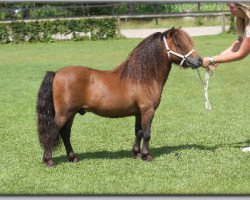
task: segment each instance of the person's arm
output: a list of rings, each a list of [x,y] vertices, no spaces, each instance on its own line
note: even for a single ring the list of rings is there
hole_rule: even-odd
[[[222,55],[226,55],[233,52],[237,52],[239,49],[241,45],[242,41],[236,40],[238,41],[233,42],[231,46],[219,54]]]
[[[243,41],[238,40],[234,42],[233,42],[231,46],[230,46],[222,52],[221,51],[220,55],[226,55],[232,52],[234,52],[238,51],[242,42]],[[210,63],[210,59],[209,57],[205,57],[204,59],[203,57],[203,66],[205,67],[209,67],[210,70],[212,70],[216,68],[219,64],[220,63],[214,63],[212,66]]]
[[[208,67],[211,65],[221,63],[230,62],[240,60],[246,57],[250,52],[250,37],[245,37],[242,42],[238,41],[234,42],[231,46],[220,54],[213,57],[207,57],[203,58],[203,65],[204,67]]]

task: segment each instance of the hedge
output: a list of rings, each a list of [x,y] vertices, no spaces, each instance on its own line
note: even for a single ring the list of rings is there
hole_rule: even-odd
[[[236,29],[235,18],[236,17],[232,16],[230,18],[230,23],[228,31],[228,33],[232,33],[235,34],[236,33]]]
[[[9,43],[32,42],[47,42],[51,41],[58,40],[58,35],[66,36],[71,34],[71,39],[76,40],[80,40],[89,39],[93,40],[114,38],[116,35],[116,25],[117,20],[114,18],[105,18],[101,19],[95,19],[65,20],[43,21],[33,21],[29,22],[19,21],[8,23],[0,23],[0,43]]]

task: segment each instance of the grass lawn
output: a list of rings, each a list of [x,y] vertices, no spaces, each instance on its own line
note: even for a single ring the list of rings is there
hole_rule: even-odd
[[[80,159],[80,163],[67,163],[63,144],[59,149],[55,150],[53,156],[57,164],[55,168],[50,169],[41,163],[43,152],[38,142],[36,127],[35,103],[38,89],[46,70],[57,70],[64,66],[71,65],[89,66],[98,69],[110,69],[121,63],[140,41],[139,39],[121,39],[105,41],[63,42],[44,44],[16,44],[0,46],[0,130],[1,134],[0,147],[1,156],[0,171],[0,194],[250,194],[250,153],[241,152],[242,147],[250,146],[250,98],[249,91],[250,57],[242,61],[228,64],[221,65],[210,79],[209,95],[212,106],[212,112],[205,111],[203,88],[195,70],[183,70],[174,65],[164,90],[161,103],[157,111],[153,122],[151,142],[151,152],[154,157],[153,162],[132,159],[131,149],[134,139],[134,118],[110,119],[102,118],[89,113],[84,116],[77,115],[72,129],[72,144]],[[220,35],[218,36],[195,37],[196,48],[202,56],[211,55],[218,53],[228,46],[236,37],[232,35]],[[202,69],[202,75],[206,70]]]
[[[154,19],[135,19],[121,20],[120,23],[120,29],[131,29],[150,28],[160,28],[171,27],[175,26],[176,28],[176,24],[179,24],[179,26],[186,27],[208,26],[222,26],[222,22],[221,17],[181,17],[183,18],[177,17],[175,17],[170,18],[159,18],[158,20],[158,24],[156,24],[156,20]],[[229,17],[226,17],[226,24],[229,25]]]

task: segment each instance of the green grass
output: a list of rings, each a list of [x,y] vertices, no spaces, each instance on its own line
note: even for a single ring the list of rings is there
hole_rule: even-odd
[[[53,153],[54,158],[57,164],[56,168],[48,169],[41,161],[43,152],[38,142],[36,128],[35,102],[39,86],[46,70],[55,70],[68,65],[84,65],[99,69],[110,69],[122,62],[138,43],[140,39],[122,39],[105,41],[64,42],[44,44],[30,44],[4,45],[0,46],[0,113],[0,129],[1,133],[0,148],[1,155],[0,172],[0,194],[7,194],[250,194],[250,177],[249,170],[250,154],[241,152],[241,148],[250,145],[250,127],[249,123],[250,109],[249,89],[250,57],[238,62],[221,65],[211,78],[209,92],[212,109],[211,113],[205,110],[203,89],[195,70],[182,70],[177,66],[173,66],[162,96],[162,101],[153,121],[152,134],[150,145],[152,155],[156,158],[151,162],[131,159],[131,150],[134,138],[134,118],[108,119],[89,114],[83,116],[77,115],[72,129],[72,143],[75,151],[81,159],[79,163],[67,163],[63,145]],[[228,46],[236,37],[231,35],[221,35],[205,37],[195,37],[196,49],[204,56],[218,53]]]
[[[183,27],[188,27],[207,26],[222,26],[222,24],[221,17],[186,17],[178,18],[180,17],[177,17],[173,18],[160,18],[158,19],[158,23],[157,25],[155,19],[132,19],[120,21],[120,29],[132,29],[151,28],[166,28],[175,26],[176,28],[176,24]],[[229,19],[227,16],[226,20],[226,24],[229,25]]]

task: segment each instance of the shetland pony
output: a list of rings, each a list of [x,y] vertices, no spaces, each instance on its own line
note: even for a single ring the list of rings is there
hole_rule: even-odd
[[[91,112],[103,117],[114,118],[131,116],[135,116],[135,140],[132,149],[133,156],[137,158],[141,158],[148,161],[153,159],[149,152],[149,144],[151,132],[151,124],[156,110],[160,103],[162,91],[171,69],[172,63],[178,64],[182,63],[182,67],[187,67],[196,68],[202,65],[202,58],[193,50],[193,43],[189,35],[181,29],[172,28],[162,33],[158,32],[151,35],[138,44],[125,61],[114,69],[109,71],[103,71],[92,69],[87,67],[71,66],[63,68],[56,72],[47,72],[42,82],[38,93],[37,104],[37,120],[39,139],[42,146],[44,148],[43,161],[47,166],[53,166],[52,153],[53,146],[57,143],[60,137],[62,138],[68,158],[69,162],[75,162],[79,161],[73,150],[70,139],[70,133],[74,118],[77,113],[83,115],[87,112]],[[141,147],[141,140],[144,141]],[[181,55],[188,55],[187,57]]]

